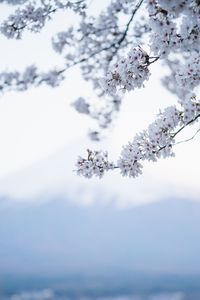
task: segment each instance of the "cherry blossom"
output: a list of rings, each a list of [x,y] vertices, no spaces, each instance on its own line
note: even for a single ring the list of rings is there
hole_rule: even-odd
[[[133,141],[129,142],[126,146],[123,146],[119,159],[116,164],[111,163],[110,168],[108,161],[105,167],[101,172],[103,176],[104,171],[119,169],[123,176],[136,177],[142,173],[142,169],[143,167],[142,162],[146,160],[156,162],[160,157],[166,158],[174,155],[173,148],[176,142],[176,135],[180,132],[187,126],[197,121],[200,116],[200,101],[196,100],[196,98],[190,98],[182,104],[182,111],[175,106],[168,107],[163,112],[159,114],[155,121],[145,130],[134,137]],[[78,166],[77,171],[78,175],[89,177],[96,175],[96,168],[93,169],[93,159],[87,158],[79,158],[77,166]],[[86,172],[89,168],[89,173]],[[85,163],[80,163],[80,161]]]
[[[83,4],[84,0],[74,2],[66,0],[52,0],[46,1],[40,0],[39,3],[32,1],[28,2],[23,8],[18,8],[15,13],[10,15],[7,20],[4,21],[0,28],[2,33],[9,38],[13,38],[20,39],[25,29],[34,32],[39,32],[46,24],[47,20],[51,19],[52,14],[61,9],[71,8],[73,10],[83,14],[83,10],[86,6]],[[23,1],[18,1],[18,3],[23,3]],[[10,1],[13,2],[15,1]]]
[[[104,175],[105,172],[109,170],[114,169],[114,165],[113,163],[108,161],[108,157],[107,152],[87,150],[88,153],[87,158],[85,158],[79,157],[77,163],[77,171],[78,175],[81,175],[87,178],[91,178],[94,175],[100,178]]]
[[[187,127],[199,121],[200,113],[199,91],[200,77],[200,0],[110,0],[107,5],[97,16],[92,14],[90,8],[91,1],[40,0],[36,2],[20,0],[0,0],[0,3],[17,4],[17,10],[1,23],[0,30],[7,38],[22,39],[25,31],[39,32],[53,16],[58,11],[74,10],[76,21],[65,29],[52,36],[52,49],[63,58],[63,64],[59,66],[54,66],[48,71],[40,71],[39,67],[30,64],[23,72],[15,71],[1,71],[0,76],[0,89],[2,93],[11,90],[25,91],[30,87],[46,84],[52,87],[58,86],[65,78],[68,69],[79,65],[83,79],[91,84],[95,93],[94,99],[87,99],[82,95],[71,103],[78,113],[87,115],[97,121],[97,128],[89,130],[89,135],[92,140],[99,141],[104,130],[109,127],[118,114],[123,103],[124,94],[144,87],[147,81],[151,82],[152,64],[161,64],[169,73],[161,81],[166,89],[175,95],[177,99],[177,104],[173,106],[168,106],[156,116],[155,120],[149,125],[147,129],[138,134],[122,148],[119,158],[113,163],[108,161],[108,155],[106,151],[88,150],[87,158],[79,157],[76,167],[78,175],[90,178],[94,175],[100,178],[108,171],[119,170],[123,176],[136,177],[142,173],[144,161],[156,161],[161,158],[173,156],[178,134]]]

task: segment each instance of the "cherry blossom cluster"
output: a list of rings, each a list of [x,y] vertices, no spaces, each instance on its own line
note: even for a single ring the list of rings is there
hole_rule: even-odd
[[[144,131],[136,135],[132,142],[123,147],[119,159],[115,165],[111,162],[111,167],[105,166],[105,170],[101,171],[102,176],[105,172],[104,171],[112,170],[118,168],[123,176],[136,177],[142,173],[142,169],[143,167],[142,162],[146,160],[155,162],[161,157],[165,158],[174,155],[172,148],[175,143],[175,138],[179,132],[183,130],[187,126],[197,121],[200,116],[200,101],[195,98],[191,98],[182,103],[182,108],[181,110],[174,106],[169,107],[159,114],[156,120]],[[79,158],[77,165],[77,174],[82,176],[89,177],[96,175],[95,160],[93,160],[93,156],[88,155],[88,159]],[[88,153],[93,153],[92,151],[88,150]]]
[[[69,8],[73,9],[75,12],[79,12],[83,13],[85,7],[84,0],[74,2],[66,0],[60,0],[44,1],[40,0],[40,3],[36,3],[33,1],[28,2],[25,7],[17,9],[14,14],[10,15],[7,20],[4,21],[0,28],[1,31],[6,37],[20,39],[25,29],[34,32],[38,32],[44,27],[46,23],[51,17],[53,13],[60,9],[64,9]]]
[[[188,98],[188,96],[193,94],[194,91],[196,91],[199,85],[200,81],[200,62],[199,53],[195,51],[196,52],[191,52],[181,59],[172,59],[174,60],[167,59],[165,62],[168,67],[169,68],[171,73],[163,78],[162,77],[162,81],[165,87],[171,92],[175,94],[180,98],[178,99],[183,99]]]
[[[135,136],[134,140],[127,145],[123,147],[118,164],[122,175],[124,176],[135,177],[142,173],[142,161],[147,160],[151,161],[155,161],[162,156],[162,157],[173,156],[172,147],[174,143],[173,133],[174,128],[180,123],[181,114],[176,108],[172,106],[167,108],[153,123],[149,125],[148,129]]]
[[[181,38],[177,33],[176,23],[174,22],[167,16],[162,12],[160,12],[155,15],[157,16],[151,15],[150,16],[150,24],[152,29],[152,33],[150,36],[151,45],[151,49],[155,55],[164,57],[168,55],[172,50],[175,51],[177,50],[177,47],[181,47],[179,45],[181,41]]]
[[[108,157],[107,152],[87,150],[88,154],[87,158],[85,158],[79,157],[77,163],[77,171],[78,175],[85,176],[83,177],[90,178],[95,175],[96,176],[100,178],[103,176],[106,171],[114,169],[114,165],[113,163],[108,161]]]
[[[101,83],[105,91],[109,94],[115,94],[118,87],[125,91],[135,90],[133,89],[138,88],[144,86],[144,81],[149,79],[150,72],[148,67],[151,63],[149,55],[140,47],[135,47],[128,52],[128,53],[126,58],[122,58],[118,63],[117,62],[112,70],[113,71],[109,71],[106,77],[101,80]]]
[[[185,109],[184,110],[181,115],[181,125],[186,126],[189,124],[193,123],[193,120],[198,121],[198,119],[200,115],[200,100],[197,100],[195,95],[189,99],[185,99],[182,101],[180,101],[181,106]]]
[[[187,60],[185,64],[181,64],[179,68],[176,71],[175,78],[178,85],[180,89],[183,89],[185,94],[186,95],[191,92],[195,88],[199,86],[200,82],[200,59],[199,55],[195,54],[188,60]]]
[[[193,50],[196,46],[199,50],[200,23],[200,10],[199,6],[198,1],[169,1],[149,0],[147,6],[149,13],[150,21],[150,25],[152,29],[152,32],[150,36],[151,48],[155,55],[163,56],[167,56],[172,52],[184,51],[182,52]]]
[[[165,59],[165,64],[168,68],[170,72],[169,74],[164,76],[161,80],[162,83],[164,87],[172,93],[176,95],[180,99],[184,98],[185,96],[185,92],[184,88],[179,86],[179,84],[177,84],[177,80],[175,79],[177,75],[177,70],[180,70],[182,66],[182,64],[180,60],[178,59],[172,59],[174,60],[167,58],[169,59]]]
[[[54,87],[58,85],[59,85],[60,81],[63,80],[62,71],[52,70],[45,73],[43,72],[39,72],[36,66],[32,65],[32,66],[27,67],[23,73],[21,73],[16,71],[12,72],[2,72],[0,75],[0,92],[4,92],[11,89],[13,90],[24,91],[34,84],[36,86],[38,86],[45,82],[48,85]]]
[[[53,49],[60,54],[65,56],[67,66],[80,64],[82,74],[84,79],[91,82],[100,100],[99,110],[90,102],[90,116],[96,119],[100,128],[107,128],[114,118],[119,110],[119,107],[121,103],[121,96],[117,95],[107,95],[100,82],[99,78],[104,77],[112,65],[118,62],[125,48],[130,43],[129,39],[135,36],[140,37],[147,32],[147,26],[142,25],[142,30],[139,30],[140,26],[140,23],[145,24],[144,19],[136,19],[138,23],[133,23],[136,13],[143,1],[132,0],[132,1],[113,0],[103,12],[96,18],[87,14],[82,19],[78,27],[74,26],[70,27],[67,31],[61,32],[54,36],[52,41]],[[120,22],[123,14],[123,23]]]
[[[5,3],[13,5],[17,5],[25,3],[27,0],[0,0],[0,3]]]
[[[74,26],[70,27],[67,31],[59,32],[52,40],[52,44],[55,51],[62,54],[66,57],[68,63],[73,65],[81,62],[81,69],[84,78],[93,82],[95,88],[100,88],[98,81],[99,77],[106,74],[110,66],[110,64],[116,62],[122,53],[122,49],[127,46],[128,40],[127,36],[130,30],[132,20],[133,16],[136,12],[135,3],[137,1],[122,1],[116,0],[111,2],[107,9],[100,14],[97,18],[86,14],[82,19],[78,27]],[[125,20],[121,25],[120,20],[122,13]]]
[[[177,15],[185,9],[186,7],[191,1],[185,0],[178,0],[174,1],[168,0],[152,0],[148,3],[150,3],[152,7],[152,5],[156,5],[156,6],[161,8],[167,12],[170,12],[172,14]]]

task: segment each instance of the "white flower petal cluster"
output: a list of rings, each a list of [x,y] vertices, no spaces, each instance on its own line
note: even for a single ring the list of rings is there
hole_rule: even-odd
[[[179,88],[184,90],[185,95],[189,94],[195,88],[199,86],[200,82],[200,59],[199,55],[195,54],[193,56],[192,54],[190,58],[185,64],[181,64],[179,68],[176,71],[175,78],[177,85],[178,83]]]
[[[15,13],[10,15],[7,20],[6,20],[1,24],[0,29],[1,33],[5,35],[7,38],[11,38],[20,39],[25,29],[34,32],[39,32],[45,25],[48,20],[51,19],[52,14],[58,11],[56,10],[69,8],[74,10],[75,12],[79,12],[83,13],[84,7],[85,9],[85,4],[83,4],[84,0],[75,2],[64,0],[63,1],[59,0],[51,0],[46,1],[40,0],[39,3],[32,1],[28,2],[23,8],[18,8]]]
[[[55,5],[55,7],[60,9],[64,9],[68,8],[73,10],[74,12],[79,14],[83,16],[85,16],[85,10],[87,6],[86,4],[86,0],[75,0],[71,1],[67,0],[51,0],[51,6],[53,1],[54,1]]]
[[[180,48],[181,38],[177,33],[176,24],[168,18],[166,16],[164,13],[159,13],[155,16],[150,18],[150,24],[152,28],[151,41],[151,49],[155,55],[157,55],[163,57],[167,56],[172,50],[176,51],[178,46]]]
[[[0,3],[6,3],[12,5],[17,5],[25,3],[27,0],[0,0]]]
[[[123,146],[120,156],[115,168],[113,162],[109,168],[107,163],[102,163],[103,159],[101,160],[101,172],[99,169],[97,174],[101,174],[101,176],[97,175],[96,162],[94,158],[96,152],[89,151],[88,158],[87,159],[79,158],[77,165],[78,167],[77,173],[89,178],[95,175],[101,177],[106,171],[118,168],[123,176],[136,177],[142,173],[142,169],[143,167],[142,162],[146,160],[156,162],[160,157],[166,158],[172,156],[174,156],[173,147],[176,135],[187,126],[197,121],[200,116],[200,101],[195,98],[191,98],[186,101],[182,102],[182,110],[178,109],[176,106],[171,106],[165,109],[152,124],[150,124],[148,128],[142,132],[136,135],[132,142],[130,142],[125,146]],[[106,157],[107,159],[107,152]]]
[[[153,2],[159,7],[160,7],[165,10],[171,14],[173,14],[175,16],[179,15],[184,10],[187,8],[192,1],[190,0],[173,0],[175,1],[169,0],[158,0],[154,1],[155,0],[149,2]]]
[[[52,87],[59,85],[60,81],[64,79],[61,71],[53,70],[51,70],[45,73],[40,73],[37,68],[37,67],[33,65],[28,67],[27,67],[23,73],[17,72],[18,71],[10,72],[4,72],[0,73],[0,90],[1,92],[5,92],[7,90],[13,90],[24,91],[28,89],[29,87],[33,85],[38,86],[45,82],[48,85]]]
[[[157,159],[161,157],[165,158],[170,156],[174,156],[172,148],[175,143],[175,138],[179,131],[186,127],[186,126],[195,122],[200,115],[200,101],[197,101],[196,98],[192,98],[182,103],[182,108],[185,110],[179,110],[174,106],[169,107],[164,110],[153,123],[149,125],[148,129],[137,135],[132,142],[130,142],[125,146],[123,148],[118,162],[118,166],[123,176],[135,177],[142,173],[142,161],[148,160],[149,161],[157,161]]]
[[[165,87],[171,92],[177,95],[180,100],[179,101],[186,99],[193,95],[193,94],[199,86],[200,82],[200,60],[199,53],[195,51],[196,52],[191,52],[184,57],[180,60],[178,59],[170,60],[166,60],[166,64],[169,68],[171,72],[171,74],[166,76],[162,79],[162,81]]]
[[[20,39],[22,35],[24,29],[26,28],[33,32],[37,32],[41,30],[42,27],[44,27],[46,21],[50,16],[52,12],[52,7],[47,5],[41,6],[43,7],[38,7],[33,3],[28,3],[25,8],[19,9],[16,10],[15,14],[9,16],[7,20],[2,24],[0,28],[1,32],[9,38],[13,38]]]
[[[162,156],[165,157],[173,155],[172,150],[172,145],[174,142],[173,135],[171,135],[174,129],[179,123],[181,118],[181,114],[174,105],[165,109],[165,111],[159,115],[158,119],[156,119],[153,123],[149,125],[148,129],[139,134],[134,138],[133,142],[129,142],[127,146],[124,146],[119,160],[118,165],[120,169],[123,176],[135,177],[142,173],[142,166],[141,161],[147,160],[151,161],[155,161]]]
[[[79,157],[76,165],[77,169],[77,174],[81,176],[83,176],[87,178],[91,178],[92,176],[96,176],[100,178],[104,175],[105,172],[109,170],[114,169],[114,165],[113,163],[108,161],[108,157],[107,153],[108,152],[87,150],[88,152],[88,157],[86,158]]]
[[[196,99],[196,98],[194,95],[193,97],[189,99],[185,99],[182,101],[180,101],[181,104],[184,109],[183,113],[182,114],[181,123],[182,121],[183,126],[187,126],[187,124],[191,124],[195,123],[190,121],[194,120],[198,121],[198,118],[200,114],[200,100]]]
[[[100,128],[107,128],[114,118],[119,109],[122,97],[118,95],[107,95],[101,85],[99,79],[100,78],[105,76],[110,68],[110,66],[118,62],[121,56],[124,52],[124,47],[126,47],[128,43],[128,35],[142,37],[146,33],[147,29],[143,30],[138,29],[141,23],[144,29],[145,18],[135,21],[135,16],[137,8],[142,1],[133,0],[129,1],[119,0],[112,0],[105,10],[100,13],[96,18],[90,15],[83,17],[78,27],[75,26],[71,27],[66,31],[58,33],[52,40],[53,49],[65,57],[67,66],[75,65],[80,63],[82,75],[85,80],[91,82],[100,100],[101,105],[99,110],[96,109],[95,105],[90,104],[90,116],[96,119]]]
[[[200,45],[199,41],[200,31],[200,8],[197,9],[198,5],[198,1],[176,1],[166,0],[168,1],[160,0],[149,0],[147,6],[149,12],[150,22],[150,27],[152,28],[152,32],[150,36],[151,50],[157,55],[164,57],[168,56],[171,52],[188,51],[193,51],[195,46],[199,49]]]
[[[101,79],[101,84],[106,92],[109,94],[114,94],[117,92],[118,88],[127,91],[134,90],[135,88],[139,88],[143,86],[145,81],[149,79],[150,73],[148,67],[150,63],[150,58],[148,54],[140,47],[133,47],[128,53],[126,58],[122,58],[119,62],[115,64],[114,68],[107,74],[106,78]]]
[[[200,49],[200,11],[197,13],[191,13],[186,16],[183,16],[181,25],[180,29],[181,43],[181,48],[185,51],[194,51],[195,49],[199,51]]]

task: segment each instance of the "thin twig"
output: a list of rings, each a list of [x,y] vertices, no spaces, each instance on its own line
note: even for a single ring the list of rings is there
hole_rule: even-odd
[[[180,141],[174,144],[176,145],[187,142],[193,140],[200,131],[200,127],[192,137],[185,140]]]
[[[137,4],[134,10],[133,11],[131,16],[126,26],[126,28],[121,38],[113,45],[115,48],[115,50],[109,62],[108,61],[108,65],[110,64],[113,58],[117,53],[119,50],[121,45],[125,39],[128,33],[130,25],[131,24],[136,13],[138,11],[144,0],[140,0]]]

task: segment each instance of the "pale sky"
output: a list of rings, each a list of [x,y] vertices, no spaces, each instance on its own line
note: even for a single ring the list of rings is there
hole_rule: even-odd
[[[87,137],[87,130],[95,125],[94,121],[75,112],[69,104],[77,97],[85,95],[95,99],[95,95],[89,87],[80,77],[78,70],[74,69],[66,73],[66,79],[61,86],[54,89],[45,86],[36,89],[32,88],[26,92],[9,92],[1,96],[0,107],[0,196],[9,197],[19,200],[35,200],[55,195],[60,195],[85,204],[93,202],[100,198],[104,201],[110,201],[123,206],[130,204],[137,204],[169,198],[182,198],[194,200],[200,200],[199,169],[199,152],[200,148],[198,136],[190,142],[181,144],[176,147],[176,158],[161,160],[157,163],[145,163],[143,175],[136,179],[122,178],[116,171],[108,173],[102,180],[96,179],[89,180],[77,177],[73,170],[78,155],[85,155],[86,148],[109,149],[111,159],[116,160],[122,145],[132,139],[137,132],[146,128],[153,119],[160,109],[175,103],[175,98],[164,90],[159,81],[160,74],[164,68],[158,64],[152,68],[153,75],[145,88],[128,94],[125,99],[120,113],[110,133],[102,143],[91,143]],[[62,63],[62,59],[51,50],[51,36],[59,30],[64,30],[68,22],[61,14],[43,30],[41,34],[26,34],[23,41],[12,41],[0,36],[1,52],[1,70],[23,69],[28,65],[35,63],[39,66],[41,70],[46,70]],[[0,19],[4,18],[8,11],[5,5],[0,12]],[[195,130],[191,128],[181,138],[190,137]]]

